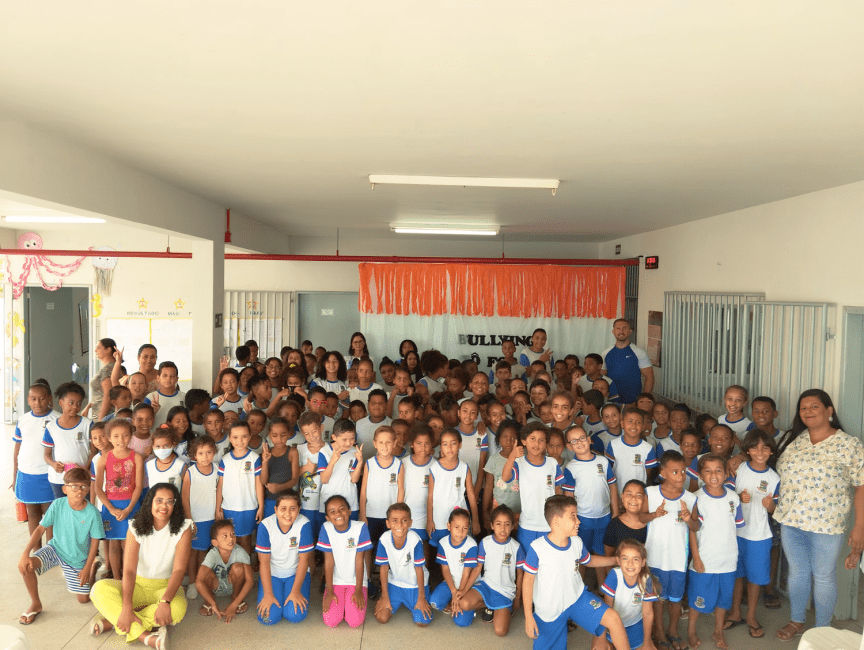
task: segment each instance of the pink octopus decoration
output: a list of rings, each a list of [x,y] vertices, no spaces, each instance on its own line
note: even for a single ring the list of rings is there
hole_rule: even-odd
[[[81,265],[85,258],[84,256],[68,264],[61,264],[53,261],[44,254],[25,254],[25,261],[19,276],[16,280],[12,273],[10,259],[7,255],[7,271],[13,286],[13,298],[17,299],[21,297],[31,271],[35,271],[44,289],[50,291],[54,291],[62,287],[62,280],[58,279],[56,285],[49,285],[43,273],[60,278],[68,277],[72,273]],[[40,250],[44,247],[42,238],[36,233],[29,232],[23,234],[18,238],[17,247],[23,250]]]

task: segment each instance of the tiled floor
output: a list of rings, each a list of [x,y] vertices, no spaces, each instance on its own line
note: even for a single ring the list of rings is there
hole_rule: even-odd
[[[228,624],[200,616],[197,611],[201,601],[192,601],[186,619],[172,630],[169,647],[177,649],[237,650],[251,648],[257,650],[314,647],[318,650],[353,650],[361,648],[383,650],[419,647],[476,647],[493,646],[499,650],[527,650],[532,642],[524,634],[524,620],[521,612],[516,614],[509,635],[501,640],[495,636],[491,628],[478,619],[467,629],[456,628],[444,615],[437,613],[431,626],[425,629],[414,627],[408,612],[402,610],[386,625],[379,625],[370,614],[364,626],[353,630],[344,625],[334,630],[325,627],[321,619],[321,601],[317,583],[313,583],[310,615],[304,623],[296,625],[283,623],[269,628],[258,624],[252,609]],[[119,648],[125,645],[117,635],[111,633],[95,639],[87,633],[96,611],[91,604],[80,605],[67,593],[59,570],[54,570],[40,580],[40,592],[45,610],[34,624],[23,629],[33,650],[94,650],[98,648]],[[15,521],[14,499],[10,490],[5,490],[0,497],[0,530],[6,541],[7,551],[0,559],[0,623],[19,627],[16,620],[30,602],[17,570],[17,563],[28,536],[26,525]],[[727,639],[732,650],[789,648],[795,645],[782,643],[773,636],[776,629],[788,621],[788,604],[779,610],[760,609],[758,616],[766,631],[764,640],[752,640],[743,625],[728,632]],[[0,476],[11,476],[11,430],[6,426],[0,459]],[[590,636],[578,629],[568,637],[569,648],[590,648]],[[705,648],[710,648],[711,617],[702,617],[698,629]],[[836,626],[861,632],[861,624],[849,620]]]

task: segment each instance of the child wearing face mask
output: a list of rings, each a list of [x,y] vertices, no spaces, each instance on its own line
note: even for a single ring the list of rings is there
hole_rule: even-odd
[[[182,479],[187,465],[175,454],[175,449],[178,443],[178,436],[174,429],[164,424],[152,434],[153,453],[154,457],[145,463],[145,471],[146,485],[150,486],[166,482],[175,486],[178,490],[182,490]]]

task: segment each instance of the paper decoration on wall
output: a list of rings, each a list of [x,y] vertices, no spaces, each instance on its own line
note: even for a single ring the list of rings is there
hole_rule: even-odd
[[[93,295],[91,299],[92,307],[92,318],[99,318],[102,314],[102,296],[98,293]]]
[[[95,278],[95,288],[97,293],[107,296],[110,296],[113,277],[113,272],[118,262],[118,257],[100,256],[91,258],[91,262],[94,268]],[[116,249],[106,246],[100,247],[90,247],[89,250],[96,251],[115,251]]]
[[[25,260],[20,274],[16,280],[12,271],[10,257],[6,256],[7,268],[13,288],[13,298],[17,299],[21,297],[31,271],[35,272],[39,279],[42,287],[49,291],[55,291],[62,286],[61,278],[65,278],[79,268],[85,258],[81,257],[67,264],[61,264],[52,260],[43,254],[36,253],[24,255]],[[38,251],[43,248],[43,239],[36,233],[29,232],[21,235],[18,239],[17,245],[18,249]],[[47,275],[57,277],[57,285],[50,285],[42,272]]]
[[[19,340],[16,335],[16,330],[20,330],[22,334],[26,332],[23,320],[18,312],[15,312],[8,314],[8,321],[6,327],[6,333],[7,337],[11,337],[13,347],[17,347]]]
[[[176,309],[181,310],[183,309],[186,303],[186,302],[181,299],[179,299],[173,303]]]
[[[143,298],[138,301],[138,307],[141,309],[146,309],[148,304],[148,301]]]

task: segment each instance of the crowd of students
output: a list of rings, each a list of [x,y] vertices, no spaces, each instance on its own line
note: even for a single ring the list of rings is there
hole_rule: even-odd
[[[325,625],[362,625],[369,607],[383,625],[404,605],[418,626],[430,625],[433,609],[445,613],[458,626],[470,625],[478,612],[499,637],[508,634],[513,610],[525,609],[525,630],[537,649],[565,650],[568,625],[575,622],[594,635],[595,648],[698,648],[697,621],[700,614],[713,615],[713,644],[726,648],[725,629],[744,623],[753,639],[765,635],[756,617],[761,596],[767,608],[781,606],[774,589],[781,532],[773,515],[782,491],[777,452],[792,444],[805,427],[785,433],[775,427],[776,407],[770,396],[750,399],[746,387],[730,385],[725,394],[726,414],[695,416],[685,404],[670,405],[627,385],[628,401],[604,372],[604,355],[554,359],[541,329],[517,358],[513,341],[502,343],[502,359],[488,371],[403,340],[395,360],[372,361],[362,333],[352,335],[347,355],[304,344],[262,361],[255,340],[237,348],[235,361],[225,356],[211,390],[179,391],[176,365],[167,360],[156,366],[155,347],[139,349],[141,371],[128,374],[112,339],[99,344],[114,365],[100,374],[102,421],[88,420],[84,387],[69,381],[53,391],[42,381],[29,388],[27,412],[15,432],[15,494],[27,507],[31,538],[18,564],[32,600],[19,622],[31,625],[42,610],[36,576],[61,565],[69,590],[100,611],[93,635],[109,629],[164,650],[166,626],[182,619],[187,600],[202,599],[199,614],[229,621],[245,611],[257,578],[256,614],[262,625],[306,619],[313,575],[320,580]],[[849,447],[848,486],[864,484],[864,452],[857,441]],[[821,400],[833,433],[840,428],[828,397],[817,390],[798,405]],[[793,621],[780,632],[793,639],[804,627],[793,603]],[[852,567],[864,546],[863,531],[853,533]],[[679,633],[679,620],[687,611],[686,642]],[[140,558],[161,553],[161,564]]]

